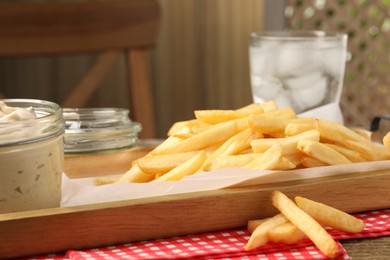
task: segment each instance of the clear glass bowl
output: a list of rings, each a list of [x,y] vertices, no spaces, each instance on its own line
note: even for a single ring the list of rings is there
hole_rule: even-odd
[[[114,150],[131,148],[137,144],[138,135],[142,129],[141,124],[130,120],[128,109],[114,108],[80,108],[74,109],[64,108],[63,112],[66,123],[65,130],[65,140],[64,145],[65,153],[93,153],[108,152]]]

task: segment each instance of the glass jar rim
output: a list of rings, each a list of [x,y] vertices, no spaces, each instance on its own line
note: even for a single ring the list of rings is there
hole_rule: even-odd
[[[73,120],[82,119],[86,120],[90,119],[94,119],[97,117],[101,118],[104,117],[108,117],[116,114],[117,115],[128,116],[129,112],[129,110],[124,108],[120,108],[109,107],[105,108],[63,108],[63,114],[65,119]]]
[[[14,99],[2,99],[2,101],[8,106],[23,108],[33,107],[37,117],[29,119],[25,119],[17,121],[9,122],[0,122],[0,128],[14,127],[19,127],[29,129],[29,127],[34,127],[33,125],[39,124],[43,125],[49,123],[43,132],[37,134],[33,136],[25,137],[21,137],[20,139],[7,142],[0,142],[0,147],[12,146],[36,142],[53,137],[59,135],[63,134],[65,130],[65,122],[63,118],[62,109],[59,105],[53,102],[44,100],[34,99],[28,99],[16,98]]]
[[[138,138],[138,134],[142,131],[142,127],[140,123],[132,121],[129,117],[130,110],[123,108],[105,107],[107,108],[64,108],[64,118],[66,122],[64,145],[65,153],[84,153],[105,151],[109,150],[126,148],[134,145]]]
[[[279,30],[281,31],[274,30],[274,31],[250,32],[250,38],[253,39],[277,40],[283,39],[284,40],[295,41],[299,41],[306,40],[304,41],[321,39],[328,40],[346,40],[349,36],[345,33],[333,31],[308,30]]]

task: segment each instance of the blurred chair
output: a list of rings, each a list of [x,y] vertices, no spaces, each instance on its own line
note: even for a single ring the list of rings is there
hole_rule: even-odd
[[[390,65],[389,57],[390,49],[390,19],[388,12],[390,5],[389,1],[376,0],[328,1],[324,0],[308,1],[287,0],[285,11],[287,28],[299,30],[303,29],[337,31],[348,33],[348,50],[350,54],[350,59],[347,63],[344,81],[344,86],[341,104],[346,125],[351,126],[369,128],[371,120],[377,115],[384,114],[390,114],[390,79],[389,75]],[[390,130],[390,124],[381,129],[381,135]]]
[[[155,137],[155,119],[149,72],[147,51],[156,44],[160,12],[157,0],[130,0],[90,1],[66,1],[55,3],[0,3],[0,56],[9,57],[58,55],[82,53],[101,53],[96,62],[89,70],[85,76],[67,97],[62,102],[62,107],[83,107],[97,89],[102,81],[121,57],[121,55],[126,55],[129,86],[128,90],[131,118],[141,123],[143,127],[141,137],[146,138]]]

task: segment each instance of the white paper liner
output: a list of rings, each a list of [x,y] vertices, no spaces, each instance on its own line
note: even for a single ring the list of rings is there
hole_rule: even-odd
[[[164,182],[136,183],[119,183],[100,186],[95,186],[93,183],[94,178],[74,179],[68,179],[64,173],[63,182],[63,194],[61,207],[91,204],[152,197],[203,191],[219,189],[230,187],[240,187],[298,180],[316,178],[354,173],[361,173],[379,170],[390,170],[390,161],[381,161],[377,162],[369,162],[311,168],[286,171],[263,171],[246,169],[232,168],[222,169],[210,172],[206,172],[186,177],[180,181]]]
[[[343,116],[340,107],[338,103],[334,102],[335,103],[330,103],[314,109],[310,110],[309,110],[298,115],[300,117],[308,117],[319,118],[328,120],[336,122],[343,125],[344,123]]]

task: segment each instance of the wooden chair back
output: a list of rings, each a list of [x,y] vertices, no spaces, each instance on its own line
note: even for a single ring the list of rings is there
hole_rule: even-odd
[[[96,62],[69,95],[65,97],[61,105],[65,107],[83,107],[122,55],[126,55],[129,86],[129,97],[130,111],[132,119],[141,123],[143,127],[141,137],[149,138],[155,136],[155,119],[149,72],[147,52],[156,44],[160,14],[159,6],[156,0],[127,0],[91,1],[67,1],[55,3],[0,3],[0,56],[32,56],[61,55],[75,53],[101,53]]]

